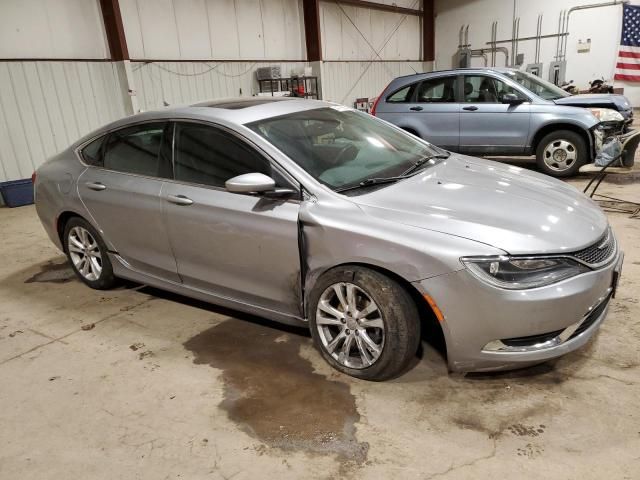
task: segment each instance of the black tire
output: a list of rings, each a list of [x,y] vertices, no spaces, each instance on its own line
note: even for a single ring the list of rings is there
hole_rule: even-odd
[[[588,161],[588,146],[583,136],[573,131],[567,130],[557,130],[544,136],[538,144],[536,150],[536,163],[541,171],[551,176],[560,178],[573,176],[577,174],[581,166],[585,165]],[[556,163],[558,168],[553,168],[554,161],[552,156],[549,151],[546,151],[547,147],[553,148],[553,144],[561,145],[563,141],[567,142],[572,145],[576,152],[576,156],[575,160],[564,169],[560,168],[562,164]]]
[[[325,360],[336,369],[350,376],[373,381],[383,381],[403,374],[410,362],[416,355],[420,340],[420,323],[418,310],[414,301],[407,291],[397,282],[382,274],[367,268],[355,267],[339,267],[328,272],[319,279],[310,295],[309,308],[309,318],[312,337],[315,345]],[[384,325],[384,339],[381,352],[372,365],[359,368],[351,368],[341,363],[332,356],[324,345],[316,321],[316,315],[318,304],[323,294],[334,284],[350,283],[362,290],[377,306]]]
[[[83,219],[79,217],[73,217],[67,221],[64,230],[64,236],[63,238],[65,251],[68,259],[74,271],[80,280],[91,288],[101,290],[106,290],[111,288],[117,284],[117,279],[114,275],[113,268],[107,253],[107,249],[101,237],[93,226]],[[86,278],[80,271],[75,264],[72,258],[69,246],[71,232],[76,226],[89,232],[97,244],[97,248],[100,253],[101,272],[99,276],[93,280]]]

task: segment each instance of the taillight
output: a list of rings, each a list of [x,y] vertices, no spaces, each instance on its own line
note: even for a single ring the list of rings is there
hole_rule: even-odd
[[[33,184],[35,184],[36,180],[36,172],[35,170],[32,174],[31,179]]]

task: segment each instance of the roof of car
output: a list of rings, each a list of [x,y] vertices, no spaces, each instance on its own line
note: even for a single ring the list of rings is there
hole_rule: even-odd
[[[79,140],[76,144],[82,143],[89,138],[116,129],[137,123],[157,120],[162,121],[173,119],[201,120],[242,125],[265,119],[302,111],[330,107],[338,105],[334,103],[316,100],[297,98],[267,97],[235,97],[201,102],[191,105],[184,105],[172,106],[164,109],[144,112],[126,117],[104,126]]]
[[[447,74],[460,73],[484,73],[488,72],[501,73],[505,73],[511,71],[517,71],[517,69],[506,67],[470,67],[466,68],[448,69],[430,71],[426,72],[419,73],[415,73],[403,76],[398,77],[395,79],[402,78],[406,78],[419,76]]]

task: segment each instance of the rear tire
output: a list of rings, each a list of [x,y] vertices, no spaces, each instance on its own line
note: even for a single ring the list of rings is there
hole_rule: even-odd
[[[327,362],[337,370],[354,377],[374,381],[380,381],[395,377],[404,372],[411,360],[416,354],[420,340],[420,325],[417,307],[410,295],[403,287],[389,277],[368,268],[354,267],[338,267],[328,272],[319,279],[310,296],[310,327],[315,346]]]
[[[64,248],[73,269],[80,280],[93,289],[104,290],[112,288],[117,282],[117,278],[113,275],[113,268],[109,258],[105,244],[95,228],[85,220],[79,217],[73,217],[66,224],[64,230]]]
[[[588,162],[588,147],[586,142],[582,135],[569,130],[558,130],[545,135],[538,144],[536,151],[536,162],[540,170],[549,175],[560,178],[576,175],[581,167]]]

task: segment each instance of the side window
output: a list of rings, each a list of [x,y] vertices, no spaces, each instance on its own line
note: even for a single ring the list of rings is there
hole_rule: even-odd
[[[126,128],[113,132],[109,135],[104,148],[104,168],[116,171],[154,177],[171,178],[171,163],[166,146],[169,142],[165,140],[165,132],[168,128],[166,122],[144,124]]]
[[[272,176],[272,169],[268,160],[246,144],[223,130],[210,126],[193,123],[177,123],[176,128],[175,163],[175,180],[224,188],[226,180],[242,174],[257,172]]]
[[[82,149],[81,155],[84,161],[87,165],[96,166],[102,166],[102,147],[104,140],[104,135],[89,144]]]
[[[466,76],[464,87],[464,101],[470,103],[501,103],[504,94],[509,93],[515,94],[519,97],[524,99],[521,93],[502,81],[491,77],[478,75],[479,76]]]
[[[449,77],[443,77],[425,80],[419,86],[417,94],[417,102],[424,103],[455,103],[457,80],[457,76],[451,76]]]
[[[414,89],[415,91],[416,84],[412,84],[405,87],[393,93],[386,98],[386,103],[405,103],[410,101],[413,95]]]

